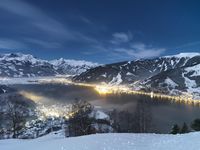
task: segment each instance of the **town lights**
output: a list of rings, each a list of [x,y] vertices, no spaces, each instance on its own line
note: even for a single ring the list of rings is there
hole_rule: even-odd
[[[70,80],[64,80],[60,79],[59,82],[63,82],[72,85],[81,86],[93,88],[98,93],[101,95],[115,94],[120,93],[137,95],[141,95],[148,96],[152,98],[156,98],[162,100],[174,101],[174,102],[187,104],[196,105],[200,106],[200,100],[196,99],[193,99],[193,95],[189,94],[191,93],[186,93],[186,92],[181,95],[176,96],[159,93],[149,92],[147,92],[139,90],[135,90],[125,85],[118,85],[102,84],[98,84],[82,83],[74,82]],[[45,99],[45,97],[31,93],[23,91],[19,93],[27,98],[28,98],[38,103],[38,102]],[[50,82],[54,82],[54,81],[48,81]]]
[[[95,86],[95,90],[101,95],[111,94],[115,91],[112,91],[115,89],[110,88],[112,87],[100,85],[98,86],[99,85]]]

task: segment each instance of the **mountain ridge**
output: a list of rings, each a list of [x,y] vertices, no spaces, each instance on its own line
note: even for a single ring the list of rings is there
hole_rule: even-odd
[[[66,59],[52,60],[50,61],[37,58],[32,55],[28,54],[18,53],[9,53],[5,54],[0,54],[0,76],[3,77],[27,77],[44,76],[65,75],[65,74],[72,75],[76,75],[87,70],[88,69],[98,66],[100,64],[89,62],[90,61],[76,60]],[[58,62],[62,60],[62,64]]]
[[[108,84],[114,85],[125,84],[135,89],[141,88],[144,89],[159,92],[164,92],[174,94],[182,92],[186,92],[200,98],[200,57],[200,53],[181,53],[181,54],[169,56],[165,56],[149,59],[142,59],[134,61],[128,61],[111,64],[96,67],[88,70],[73,78],[74,81],[82,82],[97,83],[105,82]]]

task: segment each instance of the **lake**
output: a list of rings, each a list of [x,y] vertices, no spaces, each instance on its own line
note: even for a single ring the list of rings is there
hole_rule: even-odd
[[[121,111],[128,111],[134,114],[138,101],[145,99],[151,111],[152,117],[152,121],[154,126],[159,133],[168,133],[170,130],[172,125],[176,123],[182,125],[184,121],[189,125],[195,119],[200,117],[200,106],[195,106],[184,104],[182,104],[167,100],[152,98],[146,96],[127,94],[118,94],[100,95],[94,88],[74,85],[54,84],[26,84],[22,85],[18,84],[19,85],[13,85],[11,86],[17,88],[19,92],[23,91],[40,97],[40,103],[47,105],[59,104],[66,105],[75,101],[75,99],[80,99],[85,100],[89,102],[96,107],[105,111],[110,111],[114,109]]]

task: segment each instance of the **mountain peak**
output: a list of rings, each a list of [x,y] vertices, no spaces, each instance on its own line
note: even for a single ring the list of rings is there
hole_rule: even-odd
[[[22,61],[29,62],[27,61],[34,63],[38,62],[39,61],[43,61],[39,59],[38,59],[32,55],[28,54],[18,53],[8,53],[4,54],[1,54],[0,56],[0,60],[12,61],[13,60]]]
[[[60,58],[61,59],[51,60],[50,62],[51,64],[56,65],[56,66],[65,64],[73,66],[81,66],[86,65],[87,66],[94,67],[100,65],[98,63],[94,63],[89,61],[81,60],[68,59]]]
[[[20,53],[8,53],[6,54],[0,54],[0,76],[19,77],[41,76],[53,76],[58,74],[62,75],[65,74],[72,75],[76,75],[81,73],[91,68],[98,66],[98,64],[82,60],[78,60],[66,59],[62,58],[50,61],[36,58],[33,55]]]

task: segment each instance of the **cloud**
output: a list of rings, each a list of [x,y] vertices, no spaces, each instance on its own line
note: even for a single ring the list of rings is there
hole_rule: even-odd
[[[132,43],[131,42],[130,47],[137,50],[142,50],[146,49],[147,46],[143,43]]]
[[[129,31],[128,33],[122,32],[117,32],[119,33],[115,33],[112,35],[113,39],[111,41],[112,44],[117,44],[126,43],[132,40],[132,35]]]
[[[114,55],[118,55],[121,58],[133,58],[137,59],[146,58],[158,57],[159,56],[165,52],[165,48],[157,48],[150,46],[148,46],[143,43],[137,43],[135,44],[131,44],[130,48],[118,48],[114,49]]]
[[[131,32],[130,31],[127,33],[123,32],[119,32],[112,34],[112,39],[110,43],[112,44],[109,48],[110,54],[111,52],[110,58],[112,57],[119,60],[122,59],[135,59],[148,58],[157,57],[164,53],[165,52],[165,48],[159,48],[148,45],[142,42],[133,42],[133,37]]]
[[[35,35],[41,39],[42,38],[44,39],[42,40],[35,39],[34,43],[36,44],[37,43],[44,46],[44,43],[41,43],[41,41],[45,42],[46,39],[54,39],[57,41],[75,41],[80,42],[78,41],[89,43],[96,43],[97,40],[84,34],[81,32],[73,29],[69,24],[65,22],[64,24],[51,17],[43,11],[35,6],[21,0],[1,0],[0,3],[0,8],[16,15],[19,17],[23,17],[24,25],[27,31],[27,28],[32,31],[34,30],[38,33]],[[90,20],[82,16],[81,20],[88,23],[92,23]],[[28,38],[32,38],[31,34]],[[26,32],[29,33],[29,31]]]
[[[0,49],[19,49],[26,48],[26,45],[18,41],[7,39],[0,39]]]
[[[39,9],[34,6],[27,3],[23,1],[19,0],[11,0],[13,1],[7,0],[1,0],[0,3],[0,8],[1,8],[9,12],[19,16],[22,17],[26,18],[28,22],[34,26],[38,29],[42,31],[55,36],[55,35],[71,39],[75,38],[73,32],[71,31],[65,26],[63,24],[52,18],[47,15]]]
[[[50,49],[54,48],[58,48],[62,47],[62,44],[61,44],[57,42],[53,42],[45,41],[37,39],[31,38],[26,38],[25,41],[26,41],[33,44],[38,45],[44,48],[52,48]]]
[[[80,20],[89,25],[93,25],[94,23],[90,20],[84,16],[79,16]]]

